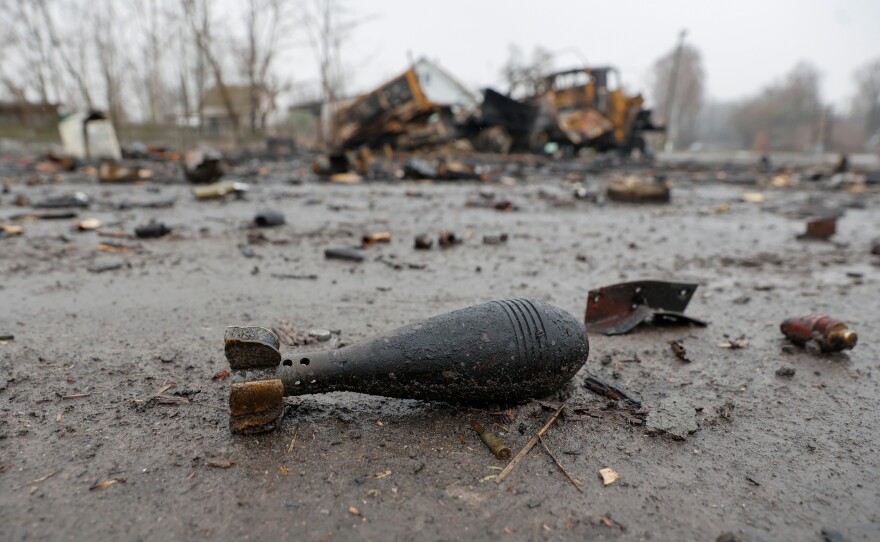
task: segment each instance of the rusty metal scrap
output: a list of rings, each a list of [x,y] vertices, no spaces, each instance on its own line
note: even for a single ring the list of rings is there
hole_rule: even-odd
[[[222,162],[222,154],[218,151],[211,149],[193,149],[185,153],[183,168],[186,179],[192,183],[214,183],[224,174],[224,170]]]
[[[477,149],[504,153],[511,149],[542,152],[547,143],[554,143],[575,149],[592,148],[600,151],[617,150],[628,152],[636,149],[646,151],[643,132],[665,129],[653,123],[650,110],[642,108],[644,101],[640,95],[626,95],[618,85],[619,77],[615,69],[607,67],[583,67],[549,74],[526,83],[530,88],[522,102],[489,89],[485,91],[480,116],[467,124],[464,129],[470,133]]]
[[[646,151],[643,132],[664,129],[651,121],[651,111],[643,108],[643,98],[639,95],[628,95],[614,82],[620,80],[615,69],[585,67],[550,74],[528,82],[529,91],[521,100],[490,89],[485,90],[479,109],[457,107],[452,103],[436,103],[429,98],[431,86],[426,76],[422,81],[418,64],[371,92],[356,99],[336,114],[335,145],[337,149],[354,149],[358,147],[412,149],[441,144],[464,137],[477,150],[502,153],[518,150],[543,152],[548,143],[579,149],[589,147],[597,150]],[[453,86],[457,85],[450,76],[444,75]]]
[[[363,145],[378,147],[389,144],[396,148],[407,149],[450,140],[456,135],[450,106],[433,103],[427,99],[418,78],[415,66],[375,90],[357,99],[348,107],[339,112],[336,136],[339,148],[353,148]]]
[[[827,240],[836,233],[836,225],[840,214],[835,214],[830,216],[814,217],[809,219],[806,224],[806,231],[798,236],[798,239]]]
[[[585,324],[588,331],[611,335],[625,334],[644,322],[650,321],[655,324],[690,324],[705,326],[705,322],[683,314],[698,285],[691,283],[681,283],[661,281],[634,281],[636,282],[621,283],[589,291],[585,316]]]

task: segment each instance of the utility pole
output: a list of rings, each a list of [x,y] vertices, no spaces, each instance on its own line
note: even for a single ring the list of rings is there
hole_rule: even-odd
[[[679,35],[678,45],[673,64],[669,85],[665,107],[666,123],[666,139],[664,147],[667,152],[673,150],[677,127],[673,121],[674,116],[673,111],[675,94],[677,85],[684,42],[687,33],[687,29],[682,29]]]

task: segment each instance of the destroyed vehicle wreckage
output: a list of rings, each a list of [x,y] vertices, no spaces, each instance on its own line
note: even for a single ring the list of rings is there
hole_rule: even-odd
[[[615,150],[628,153],[636,149],[646,152],[645,132],[665,129],[653,123],[650,110],[642,107],[644,100],[640,95],[626,95],[620,87],[618,72],[612,68],[581,68],[553,73],[531,83],[529,92],[519,100],[490,89],[484,89],[482,103],[478,106],[473,96],[451,76],[432,63],[421,59],[412,68],[373,91],[359,98],[337,114],[336,149],[342,151],[363,147],[379,148],[387,145],[396,149],[407,150],[440,144],[457,139],[468,139],[477,150],[504,153],[515,151],[543,152],[551,148],[548,144],[575,150],[591,148],[601,152]]]

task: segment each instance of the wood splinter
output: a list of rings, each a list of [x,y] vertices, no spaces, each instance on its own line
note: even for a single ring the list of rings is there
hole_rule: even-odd
[[[525,457],[529,452],[538,442],[543,435],[557,419],[565,407],[568,401],[562,403],[558,409],[549,420],[529,441],[511,461],[497,477],[494,482],[499,483],[507,477]]]

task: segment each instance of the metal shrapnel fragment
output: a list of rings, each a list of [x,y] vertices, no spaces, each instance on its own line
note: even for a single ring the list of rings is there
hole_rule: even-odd
[[[650,321],[656,325],[675,325],[692,324],[705,327],[706,322],[683,314],[698,285],[691,283],[681,283],[661,281],[634,281],[636,282],[621,283],[592,290],[588,294],[585,322],[588,331],[611,335],[625,334],[644,322]]]

